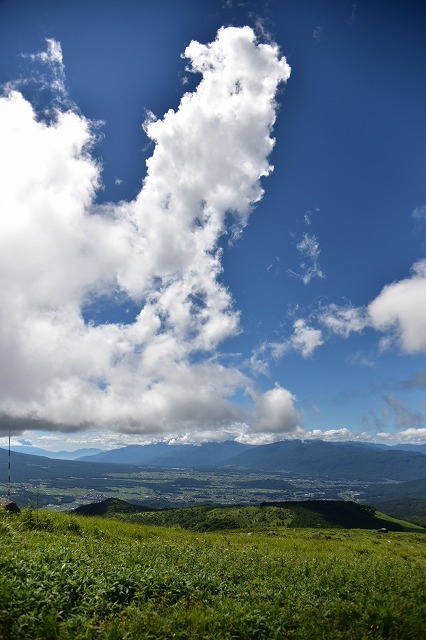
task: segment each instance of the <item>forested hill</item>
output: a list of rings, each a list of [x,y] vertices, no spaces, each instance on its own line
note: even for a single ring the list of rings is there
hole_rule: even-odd
[[[231,530],[270,529],[286,527],[295,528],[307,528],[311,527],[334,528],[378,529],[384,527],[390,531],[423,530],[408,523],[398,522],[381,514],[377,514],[375,508],[349,501],[295,501],[267,503],[256,506],[222,506],[214,505],[158,510],[130,504],[125,501],[114,499],[109,499],[102,502],[81,506],[72,512],[78,515],[112,517],[137,523],[161,526],[178,526],[186,529],[203,532],[221,530]]]

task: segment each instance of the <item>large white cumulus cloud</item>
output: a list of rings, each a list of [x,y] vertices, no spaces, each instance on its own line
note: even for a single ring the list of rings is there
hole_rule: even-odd
[[[91,123],[72,108],[58,110],[48,123],[38,118],[29,102],[15,89],[0,99],[0,156],[1,178],[0,201],[0,412],[18,419],[32,417],[37,427],[44,420],[63,426],[103,425],[123,431],[152,433],[170,430],[216,427],[248,418],[232,401],[233,394],[252,385],[238,369],[221,365],[213,356],[218,343],[239,331],[239,317],[229,291],[220,284],[221,262],[218,240],[227,229],[229,213],[233,213],[233,225],[243,226],[263,193],[260,179],[272,170],[267,160],[275,142],[270,136],[276,113],[275,95],[279,83],[287,80],[291,71],[275,45],[258,43],[251,28],[221,28],[215,41],[208,45],[192,42],[185,51],[190,70],[203,74],[196,91],[184,95],[177,111],[169,110],[162,119],[150,118],[144,127],[154,146],[141,192],[134,201],[98,206],[94,204],[101,171],[89,152],[94,141]],[[84,308],[99,297],[116,295],[135,303],[141,310],[132,324],[95,324],[85,321]],[[63,65],[58,42],[48,40],[48,52],[37,57],[52,65]],[[280,405],[286,430],[297,418],[291,394]],[[263,402],[257,401],[256,422],[263,424],[258,412]]]

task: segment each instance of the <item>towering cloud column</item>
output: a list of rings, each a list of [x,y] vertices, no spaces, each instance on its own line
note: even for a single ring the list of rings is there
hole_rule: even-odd
[[[89,152],[94,140],[90,123],[74,109],[57,107],[64,103],[63,66],[59,42],[48,40],[48,52],[35,56],[54,70],[51,89],[61,93],[54,116],[47,123],[40,120],[27,100],[16,90],[0,99],[2,188],[0,192],[0,411],[14,417],[48,421],[52,426],[78,428],[92,423],[129,431],[144,432],[213,427],[245,418],[232,398],[238,389],[251,387],[251,383],[238,369],[221,365],[213,356],[219,343],[239,331],[239,314],[233,307],[231,294],[217,279],[222,270],[219,240],[224,233],[242,229],[263,192],[260,180],[272,170],[267,159],[275,143],[270,134],[276,117],[276,87],[290,76],[290,69],[274,44],[259,44],[251,28],[220,28],[215,41],[206,46],[194,41],[185,50],[189,71],[202,75],[196,91],[184,95],[177,110],[170,110],[160,120],[150,116],[144,127],[154,146],[141,192],[134,201],[96,207],[95,200],[101,171]],[[85,323],[84,309],[98,297],[118,294],[141,309],[133,323]],[[291,394],[282,405],[294,417]],[[256,420],[261,424],[260,400],[257,404]]]

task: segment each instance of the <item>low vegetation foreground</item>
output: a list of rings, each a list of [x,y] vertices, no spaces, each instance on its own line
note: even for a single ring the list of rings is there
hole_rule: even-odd
[[[110,640],[129,639],[255,640],[308,639],[424,639],[426,626],[426,538],[423,534],[395,531],[383,534],[375,530],[275,527],[273,531],[240,529],[210,533],[189,531],[177,526],[162,527],[121,522],[116,519],[88,517],[24,509],[20,514],[12,514],[0,509],[1,576],[0,585],[0,640],[29,639],[57,640],[106,638]]]

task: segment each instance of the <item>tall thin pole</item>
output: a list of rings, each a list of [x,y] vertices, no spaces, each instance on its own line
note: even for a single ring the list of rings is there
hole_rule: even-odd
[[[11,468],[10,461],[11,456],[10,439],[10,428],[9,431],[9,435],[8,458],[8,499],[10,499],[10,486],[11,482],[10,477]]]

